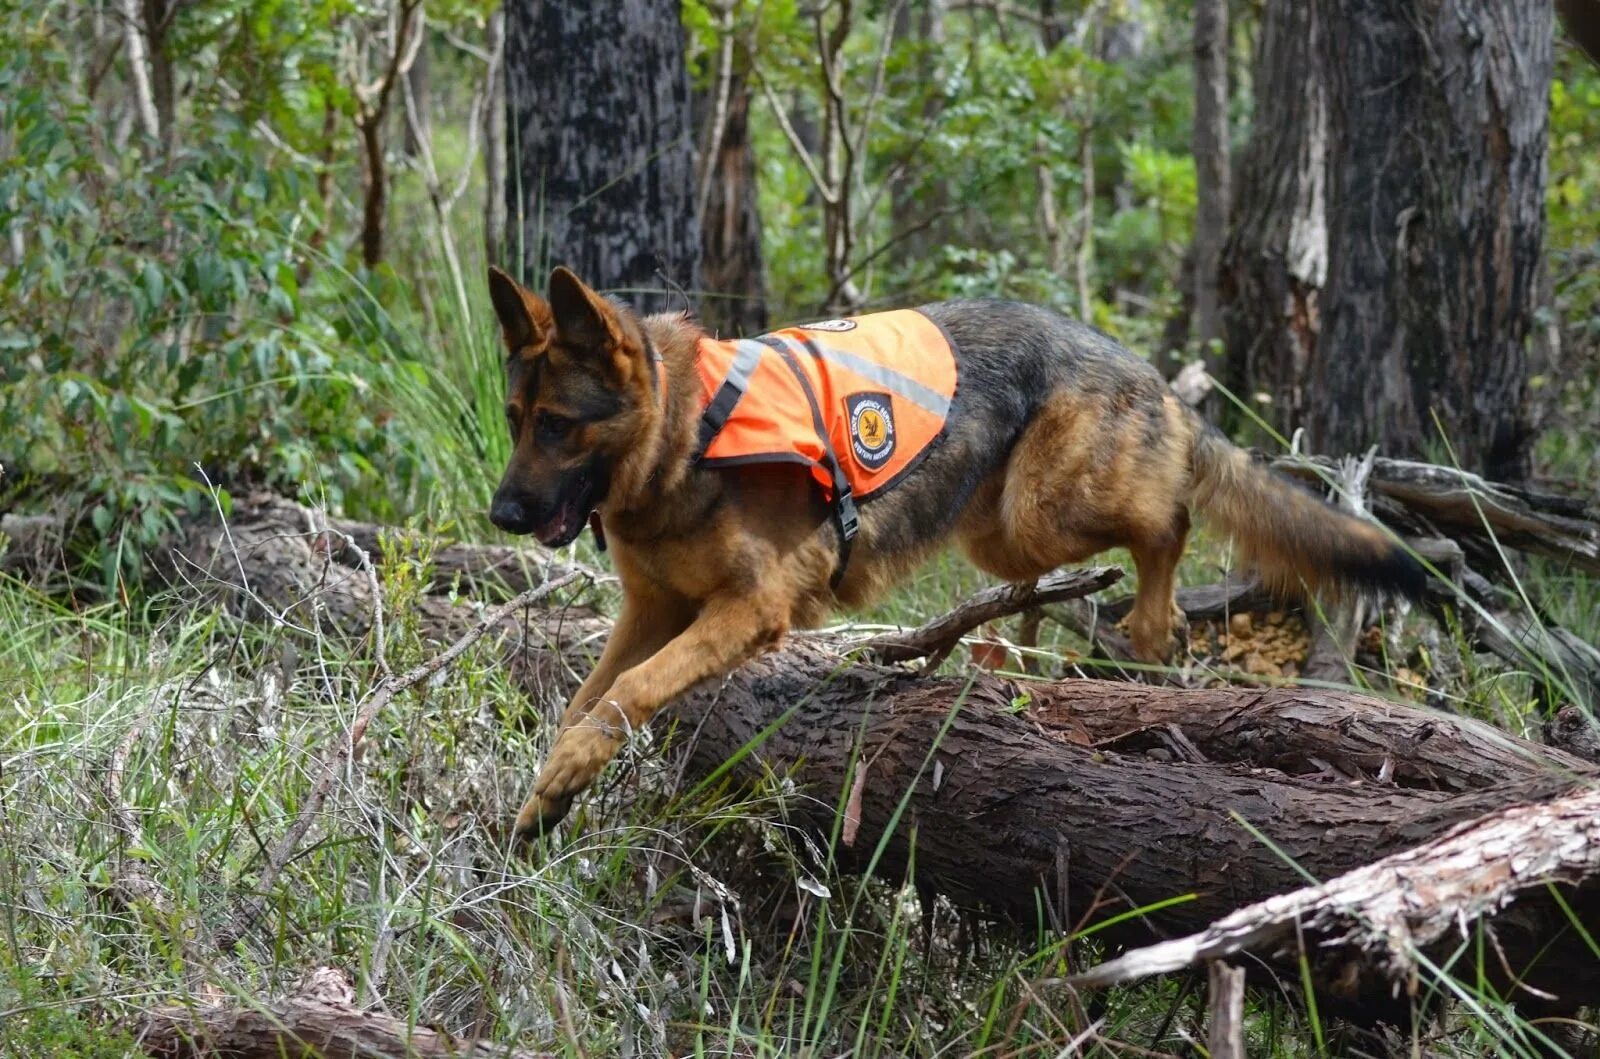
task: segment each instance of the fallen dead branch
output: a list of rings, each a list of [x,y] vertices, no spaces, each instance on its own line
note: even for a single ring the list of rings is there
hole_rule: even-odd
[[[870,658],[886,663],[925,658],[925,669],[932,672],[947,657],[963,636],[987,622],[1052,603],[1081,598],[1122,580],[1122,570],[1112,567],[1095,568],[1057,572],[1034,583],[996,586],[979,592],[948,613],[910,631],[876,637],[862,645]]]
[[[545,1053],[457,1038],[381,1012],[361,1010],[353,1006],[353,990],[341,973],[324,967],[313,973],[306,987],[286,1000],[256,1004],[234,1001],[160,1008],[147,1015],[135,1032],[147,1055],[175,1059],[281,1059],[286,1056],[313,1055],[326,1059],[544,1059]]]
[[[1600,572],[1600,509],[1590,501],[1487,480],[1454,468],[1405,460],[1376,458],[1367,484],[1374,497],[1389,503],[1376,505],[1386,522],[1398,518],[1402,525],[1422,519],[1436,532],[1453,538],[1488,558],[1496,558],[1495,545],[1550,557],[1591,572]],[[1325,481],[1335,474],[1332,460],[1285,457],[1271,461],[1275,468],[1310,481]]]
[[[1600,871],[1600,790],[1586,788],[1546,802],[1511,807],[1459,825],[1437,839],[1387,857],[1321,884],[1273,897],[1223,917],[1199,933],[1138,949],[1068,979],[1074,985],[1100,988],[1248,952],[1276,959],[1294,955],[1305,943],[1316,963],[1334,969],[1318,976],[1328,982],[1348,981],[1342,966],[1382,966],[1397,987],[1415,995],[1423,961],[1440,967],[1450,948],[1473,942],[1473,931],[1491,919],[1492,949],[1509,978],[1522,973],[1511,957],[1559,931],[1562,921],[1519,913],[1496,915],[1522,897],[1536,895],[1560,911],[1572,906],[1570,926],[1596,922],[1584,914],[1581,895],[1573,888],[1589,883]]]

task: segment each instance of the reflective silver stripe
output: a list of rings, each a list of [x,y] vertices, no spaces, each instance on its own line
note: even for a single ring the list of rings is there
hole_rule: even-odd
[[[735,343],[736,352],[722,385],[732,385],[742,393],[748,390],[748,384],[763,355],[768,351],[768,347],[754,340],[740,340]]]
[[[848,351],[834,348],[812,338],[808,346],[820,357],[850,370],[900,395],[942,419],[949,418],[950,399],[918,381],[895,370]],[[808,348],[806,343],[795,343],[802,349]]]

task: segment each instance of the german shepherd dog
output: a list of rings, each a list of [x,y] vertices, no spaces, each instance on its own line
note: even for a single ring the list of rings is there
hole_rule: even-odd
[[[1176,398],[1155,369],[1101,333],[1041,307],[997,300],[954,301],[920,307],[955,346],[960,382],[941,436],[897,487],[859,505],[859,525],[842,578],[835,578],[843,534],[805,468],[773,464],[710,468],[695,461],[701,412],[695,359],[704,331],[685,314],[641,316],[593,291],[568,269],[553,270],[546,300],[492,268],[489,288],[508,352],[506,413],[515,448],[490,508],[494,525],[557,547],[573,541],[597,512],[625,595],[614,632],[561,718],[559,736],[516,823],[520,835],[534,836],[558,822],[631,733],[677,695],[779,644],[789,628],[813,626],[835,608],[857,608],[873,600],[953,539],[978,567],[1008,582],[1025,582],[1119,545],[1131,551],[1139,581],[1128,625],[1133,648],[1146,661],[1168,658],[1186,621],[1174,598],[1174,575],[1195,513],[1227,534],[1269,585],[1283,591],[1345,588],[1416,596],[1426,579],[1420,566],[1381,528],[1343,513],[1255,462]]]

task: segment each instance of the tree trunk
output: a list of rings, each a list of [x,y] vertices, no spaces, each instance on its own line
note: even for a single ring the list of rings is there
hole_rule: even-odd
[[[890,211],[892,237],[898,241],[893,257],[896,261],[920,263],[945,242],[947,226],[939,221],[949,210],[950,190],[937,162],[931,175],[918,175],[918,157],[935,153],[928,150],[931,128],[939,122],[943,109],[943,55],[946,42],[945,19],[945,0],[926,0],[922,4],[901,6],[896,13],[896,38],[912,49],[911,58],[898,78],[900,84],[890,83],[895,94],[923,101],[916,115],[908,113],[905,120],[918,122],[914,128],[908,126],[906,136],[911,142],[892,176]]]
[[[1505,479],[1525,476],[1528,469],[1527,356],[1542,243],[1546,129],[1552,61],[1552,6],[1520,0],[1276,0],[1269,2],[1256,83],[1259,130],[1241,178],[1231,296],[1242,325],[1254,314],[1266,318],[1257,349],[1246,327],[1229,326],[1230,354],[1245,362],[1245,383],[1281,399],[1279,424],[1306,427],[1313,449],[1338,453],[1361,451],[1374,444],[1395,455],[1418,455],[1444,432],[1461,464]],[[1292,355],[1261,371],[1262,354],[1284,350]]]
[[[363,165],[363,204],[360,243],[364,265],[369,269],[378,267],[384,257],[384,236],[388,191],[385,134],[384,129],[397,82],[407,75],[426,33],[421,0],[399,0],[398,7],[391,12],[384,48],[376,53],[382,57],[383,70],[375,85],[356,85],[357,108],[355,119],[361,145]]]
[[[384,224],[386,212],[388,182],[384,143],[382,136],[382,121],[380,117],[359,120],[357,129],[361,145],[363,184],[362,223],[360,241],[363,263],[369,269],[377,267],[382,261],[384,250]]]
[[[431,127],[431,75],[429,49],[425,39],[405,75],[407,86],[414,104],[415,128],[410,121],[404,123],[403,149],[406,157],[416,159],[423,150],[423,141],[432,144]]]
[[[159,125],[163,154],[170,157],[176,141],[176,90],[174,66],[170,38],[173,19],[176,13],[176,0],[143,0],[142,7],[145,33],[149,49],[150,80],[153,103]]]
[[[150,55],[141,10],[135,0],[121,0],[120,10],[124,23],[124,35],[128,61],[129,77],[133,92],[134,110],[142,130],[150,140],[160,142],[163,132],[154,96]]]
[[[1326,178],[1328,144],[1326,78],[1322,73],[1321,23],[1313,4],[1275,0],[1264,11],[1254,75],[1256,102],[1250,139],[1241,152],[1235,178],[1232,229],[1223,252],[1218,279],[1226,353],[1223,381],[1237,396],[1254,402],[1259,393],[1270,405],[1258,410],[1277,424],[1299,424],[1306,412],[1305,381],[1321,329],[1322,292],[1328,269]]]
[[[766,331],[768,318],[762,246],[762,228],[757,199],[756,166],[749,126],[750,105],[749,56],[742,44],[734,45],[724,98],[721,86],[714,83],[708,92],[696,94],[708,136],[700,163],[700,186],[704,189],[703,210],[700,215],[701,247],[700,277],[706,293],[701,302],[700,319],[713,333],[724,336],[748,336]]]
[[[1592,0],[1556,0],[1556,7],[1569,37],[1596,65],[1600,65],[1600,4]]]
[[[487,75],[488,94],[483,111],[485,155],[485,193],[483,226],[486,262],[501,267],[508,265],[507,236],[507,126],[505,48],[505,16],[503,7],[497,9],[489,16],[486,38],[486,49],[490,57],[490,68]]]
[[[1230,143],[1228,113],[1228,79],[1229,33],[1227,0],[1196,0],[1193,32],[1195,103],[1192,148],[1196,166],[1197,208],[1193,246],[1193,291],[1196,333],[1204,353],[1210,341],[1221,336],[1217,291],[1218,275],[1230,204]]]
[[[1358,451],[1375,442],[1390,452],[1420,452],[1424,438],[1435,438],[1435,414],[1463,464],[1505,479],[1528,474],[1526,341],[1531,327],[1542,244],[1548,99],[1553,57],[1550,5],[1517,0],[1460,0],[1417,12],[1367,0],[1325,0],[1330,53],[1349,57],[1346,63],[1328,65],[1335,141],[1342,145],[1329,171],[1332,240],[1324,341],[1313,377],[1322,414],[1310,419],[1312,444],[1327,451]]]
[[[700,240],[695,215],[690,98],[678,4],[675,0],[631,0],[610,4],[569,3],[558,0],[526,0],[506,6],[506,42],[508,147],[516,169],[506,185],[511,247],[519,250],[524,277],[537,284],[550,265],[565,264],[598,287],[619,292],[646,313],[684,305],[681,290],[697,289]]]

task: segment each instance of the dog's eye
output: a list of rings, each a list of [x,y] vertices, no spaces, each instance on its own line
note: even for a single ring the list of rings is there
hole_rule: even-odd
[[[573,421],[569,418],[561,415],[542,410],[537,413],[535,421],[535,431],[538,438],[543,441],[553,441],[558,440],[566,435],[573,425]]]

